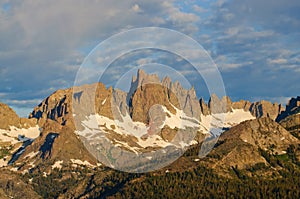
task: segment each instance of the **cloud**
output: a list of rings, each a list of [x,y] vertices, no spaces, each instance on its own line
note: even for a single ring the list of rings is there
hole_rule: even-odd
[[[194,11],[202,13],[208,12],[208,10],[198,5],[193,5],[193,7]]]
[[[134,4],[132,7],[132,10],[135,12],[139,13],[143,12],[138,4]]]
[[[195,23],[197,19],[196,15],[181,10],[176,7],[173,0],[168,1],[164,3],[159,0],[154,0],[150,1],[146,0],[137,1],[125,0],[92,0],[88,2],[80,0],[74,0],[54,1],[50,0],[40,1],[25,1],[13,0],[0,2],[0,93],[8,93],[0,98],[7,100],[8,103],[13,103],[12,99],[18,97],[18,100],[28,100],[29,96],[38,96],[42,99],[52,92],[48,88],[60,89],[72,86],[77,71],[84,58],[91,49],[97,44],[112,35],[119,32],[132,28],[148,26],[160,26],[172,28],[189,34],[193,31],[197,29]],[[17,95],[14,93],[28,93],[28,96]],[[41,94],[42,91],[48,90],[48,92]]]
[[[279,64],[277,65],[284,64],[285,64],[289,61],[287,59],[279,58],[277,59],[269,59],[267,60],[269,64]]]
[[[298,74],[300,66],[299,57],[299,49],[296,44],[300,42],[300,36],[299,32],[300,26],[300,15],[297,11],[300,7],[300,2],[295,0],[288,1],[275,0],[277,1],[260,1],[256,0],[250,1],[234,1],[220,1],[212,3],[210,9],[210,15],[202,22],[201,26],[204,31],[200,31],[199,37],[203,42],[204,47],[209,50],[212,57],[221,69],[227,93],[231,96],[239,98],[251,99],[254,96],[276,97],[279,96],[292,96],[297,95],[300,88],[298,82]]]
[[[257,0],[241,1],[237,0],[199,1],[190,0],[186,1],[172,0],[165,1],[157,0],[92,0],[88,2],[78,0],[50,1],[52,0],[36,1],[5,0],[0,3],[0,91],[0,100],[11,103],[15,100],[28,103],[28,107],[34,105],[32,100],[44,98],[56,89],[72,86],[78,69],[88,52],[100,42],[112,35],[133,28],[148,26],[157,26],[174,29],[191,36],[204,46],[220,68],[226,85],[227,93],[232,96],[249,99],[254,96],[267,96],[272,97],[297,95],[299,91],[300,54],[299,49],[300,36],[299,32],[300,26],[300,2],[296,0],[285,1],[281,0]],[[179,60],[176,67],[192,79],[197,81],[188,68],[184,68],[183,63]],[[108,56],[99,57],[95,61],[100,64],[108,60]],[[198,93],[204,87],[203,82],[199,81],[199,85],[195,82]],[[169,45],[175,42],[170,37],[164,44]],[[185,52],[192,57],[200,56],[191,52]],[[142,64],[142,57],[132,57],[137,60],[141,59]],[[168,63],[175,63],[170,60],[164,59]],[[20,109],[21,102],[17,105]],[[111,48],[112,52],[117,49]]]

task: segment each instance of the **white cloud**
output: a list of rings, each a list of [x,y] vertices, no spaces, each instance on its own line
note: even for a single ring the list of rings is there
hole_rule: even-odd
[[[233,60],[231,61],[227,59],[229,58],[224,55],[221,55],[219,56],[215,59],[215,61],[218,67],[220,67],[223,71],[228,70],[237,69],[235,68],[245,67],[252,64],[254,63],[251,61],[242,62],[238,62]]]
[[[172,22],[180,24],[184,23],[195,22],[199,21],[199,16],[193,13],[187,13],[181,12],[179,8],[173,6],[172,3],[165,1],[164,1],[162,5],[166,8],[169,15],[169,18]]]
[[[32,1],[34,0],[22,1],[14,0],[3,2],[10,5],[10,9],[4,12],[0,7],[0,83],[1,87],[0,92],[9,93],[5,96],[0,96],[11,102],[12,96],[24,99],[20,95],[16,96],[11,92],[18,93],[28,92],[25,96],[38,95],[42,97],[51,93],[40,93],[48,88],[57,89],[72,86],[78,68],[86,55],[91,48],[100,42],[112,35],[128,29],[147,26],[162,26],[174,29],[188,33],[196,29],[197,15],[182,11],[173,4],[174,0],[170,0],[164,3],[159,0],[141,0],[137,1],[127,0],[93,0],[89,1],[77,0],[66,0],[62,1],[56,0]],[[15,103],[30,103],[30,101],[15,101]],[[99,58],[98,61],[104,61]]]
[[[269,64],[284,64],[288,63],[288,60],[283,58],[280,58],[276,59],[269,59],[267,60]]]
[[[134,4],[132,7],[132,10],[135,12],[139,13],[143,12],[139,5],[138,4]]]
[[[193,5],[193,9],[197,12],[201,13],[208,12],[208,10],[198,5]]]

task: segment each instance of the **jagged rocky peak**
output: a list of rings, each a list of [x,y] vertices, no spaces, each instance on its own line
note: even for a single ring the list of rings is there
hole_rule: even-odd
[[[157,74],[147,74],[142,70],[138,70],[136,79],[135,76],[132,81],[130,90],[127,97],[128,104],[130,105],[130,113],[134,121],[139,121],[147,123],[149,119],[147,115],[152,105],[159,104],[165,106],[169,111],[175,114],[176,112],[174,107],[184,111],[187,116],[194,117],[200,120],[201,111],[200,110],[200,106],[194,88],[192,88],[189,90],[184,89],[181,84],[177,81],[173,83],[170,77],[164,77],[161,82]]]
[[[300,113],[300,96],[295,97],[297,98],[291,98],[288,102],[284,111],[281,111],[277,118],[276,119],[277,122],[280,122],[286,119],[287,117],[293,117],[293,120],[294,120],[300,117],[297,115],[296,117],[296,114]]]
[[[202,114],[205,115],[205,116],[210,114],[210,110],[208,106],[205,102],[203,98],[200,98],[199,102],[201,111]]]
[[[162,83],[163,86],[169,88],[171,88],[172,82],[171,78],[167,76],[163,78]]]
[[[241,101],[233,102],[232,107],[234,109],[244,109],[245,111],[249,111],[252,103],[248,101],[244,100],[239,100]]]
[[[236,102],[232,102],[230,98],[228,96],[224,96],[220,100],[216,94],[212,94],[206,108],[206,104],[205,104],[203,99],[199,101],[200,103],[201,110],[204,115],[210,113],[225,113],[230,112],[234,109],[242,109],[247,112],[248,111],[250,111],[252,115],[256,117],[257,118],[268,117],[274,120],[278,117],[279,114],[285,110],[283,106],[280,104],[276,103],[272,103],[268,101],[263,100],[258,102],[251,103],[251,102],[245,100],[241,100]]]
[[[138,69],[137,73],[137,77],[135,78],[134,76],[133,79],[132,84],[136,85],[138,87],[142,86],[142,85],[154,83],[155,84],[160,84],[160,79],[157,74],[147,74],[144,70],[140,69]]]
[[[32,112],[29,116],[29,118],[37,118],[41,127],[47,119],[53,120],[63,125],[67,125],[74,128],[74,124],[73,117],[76,116],[83,120],[85,116],[98,113],[106,117],[113,118],[111,111],[111,105],[112,89],[111,87],[107,89],[104,84],[100,83],[97,83],[89,85],[85,85],[57,91],[52,94],[44,100],[37,106],[36,106]]]
[[[185,103],[183,109],[183,111],[188,115],[186,116],[193,117],[199,119],[201,116],[201,111],[199,102],[196,95],[196,92],[193,86],[190,90],[188,90]]]
[[[37,122],[35,119],[20,118],[12,108],[5,104],[0,102],[0,129],[9,130],[10,130],[11,127],[22,128],[27,128],[35,126]]]
[[[4,129],[9,130],[10,126],[18,126],[19,124],[19,120],[20,120],[17,114],[16,114],[14,110],[7,105],[3,103],[0,103],[0,129]]]
[[[297,98],[291,98],[287,104],[286,107],[286,111],[291,113],[296,112],[297,108],[298,110],[300,106],[300,96],[295,97]]]
[[[39,105],[35,107],[33,111],[30,113],[29,118],[35,118],[37,119],[40,126],[42,126],[43,125],[47,118],[57,121],[62,124],[64,124],[67,120],[68,113],[72,110],[71,98],[72,89],[67,89],[65,90],[58,90],[42,101]]]
[[[107,89],[104,84],[100,83],[79,86],[63,90],[58,90],[42,101],[42,103],[35,107],[29,117],[38,119],[40,125],[43,125],[47,118],[54,120],[63,125],[67,125],[70,127],[75,126],[73,118],[74,116],[77,121],[83,121],[86,116],[96,114],[112,119],[122,120],[120,113],[125,117],[127,113],[132,117],[133,121],[138,121],[147,123],[149,121],[148,112],[153,105],[158,104],[166,107],[171,113],[176,114],[175,108],[185,111],[186,115],[200,119],[201,112],[199,103],[194,88],[187,90],[183,88],[179,82],[172,83],[171,77],[165,77],[161,82],[157,74],[148,74],[141,70],[137,70],[137,76],[132,78],[131,86],[128,93],[111,87]]]
[[[208,105],[209,108],[211,113],[224,113],[231,112],[232,110],[232,103],[231,99],[227,96],[223,96],[222,99],[218,99],[220,98],[215,94],[212,94],[209,100]]]
[[[250,110],[253,115],[258,118],[264,117],[268,117],[274,120],[276,119],[280,112],[281,110],[282,112],[282,106],[277,103],[274,103],[274,104],[268,101],[262,100],[263,101],[256,102],[251,105]]]

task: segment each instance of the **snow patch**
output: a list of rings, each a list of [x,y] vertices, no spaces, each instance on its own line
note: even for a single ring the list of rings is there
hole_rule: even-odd
[[[62,168],[63,160],[59,161],[57,161],[52,165],[52,169],[58,168],[60,171]]]
[[[163,126],[166,125],[173,129],[175,128],[184,129],[187,127],[194,127],[198,128],[200,127],[200,123],[197,119],[192,117],[188,117],[182,110],[178,109],[174,106],[172,107],[176,110],[176,114],[172,114],[165,106],[162,106],[163,109],[165,113],[166,113],[171,117],[166,117],[165,121]]]
[[[36,156],[39,152],[38,151],[36,152],[33,151],[31,152],[25,156],[25,159],[28,158],[30,159]]]
[[[0,168],[3,167],[7,166],[8,162],[7,160],[1,159],[0,160]]]
[[[143,136],[148,135],[149,126],[141,122],[133,122],[129,114],[124,115],[120,113],[121,120],[114,120],[97,114],[88,116],[81,123],[85,130],[75,132],[77,135],[85,137],[89,141],[94,143],[98,141],[98,139],[104,139],[111,141],[104,135],[112,132],[122,135],[129,135],[137,137],[137,143],[141,148],[154,147],[158,147],[162,148],[175,144],[164,140],[158,135],[150,135],[145,140]],[[195,118],[189,117],[181,110],[173,106],[176,111],[176,114],[171,113],[165,106],[161,106],[166,114],[168,115],[160,128],[167,126],[173,129],[177,128],[180,129],[185,129],[188,127],[192,128],[205,134],[211,134],[218,135],[226,129],[238,124],[243,121],[256,118],[248,111],[244,111],[243,109],[234,109],[230,112],[226,113],[221,113],[205,116],[201,114],[201,122]],[[118,140],[114,140],[117,146],[121,146],[126,148],[138,154],[139,148],[129,146],[128,143]],[[190,145],[197,144],[197,141],[193,140],[188,143],[182,141],[178,144],[183,148]],[[102,102],[105,103],[106,99]]]
[[[86,160],[84,161],[77,159],[70,159],[72,163],[78,165],[82,165],[90,167],[94,167],[95,166],[91,164],[87,161]]]
[[[106,102],[107,98],[105,98],[102,103],[103,106]]]
[[[27,129],[23,128],[19,129],[20,128],[12,127],[11,125],[9,135],[13,137],[18,137],[19,135],[23,135],[28,138],[33,139],[37,138],[40,134],[40,129],[38,125],[34,126],[36,127],[31,127]]]
[[[246,111],[242,109],[233,109],[232,112],[223,113],[219,113],[205,116],[206,115],[201,115],[201,128],[203,133],[207,133],[218,134],[222,133],[224,130],[224,128],[230,128],[244,121],[254,119],[256,118],[248,111]]]
[[[14,167],[10,169],[10,171],[17,172],[19,168],[18,167]]]
[[[12,126],[10,126],[10,130],[8,130],[0,129],[0,140],[4,142],[10,142],[11,144],[15,144],[19,142],[18,139],[20,136],[21,135],[25,137],[30,139],[34,139],[38,137],[40,134],[40,129],[38,125],[34,126],[36,127],[24,128],[19,128]]]
[[[153,158],[150,156],[145,157],[149,160],[151,160]]]

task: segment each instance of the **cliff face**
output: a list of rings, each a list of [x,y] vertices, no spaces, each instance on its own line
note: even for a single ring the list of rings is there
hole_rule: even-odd
[[[231,112],[232,110],[232,102],[230,98],[226,96],[222,97],[222,99],[219,99],[217,95],[213,94],[212,94],[208,103],[208,108],[209,108],[211,113],[215,114],[216,113],[224,113]]]
[[[279,122],[283,120],[287,117],[291,115],[294,115],[300,113],[300,96],[299,96],[295,98],[291,98],[288,102],[286,106],[285,110],[281,111],[281,112],[276,119],[277,122]]]
[[[76,87],[64,90],[59,90],[54,93],[41,102],[38,106],[35,107],[33,111],[29,116],[29,118],[36,118],[38,121],[40,126],[44,125],[45,121],[48,119],[50,119],[74,129],[74,122],[73,117],[75,116],[81,118],[89,115],[97,113],[109,118],[113,118],[111,106],[111,101],[113,93],[111,88],[107,88],[101,83],[97,83],[90,85],[84,85],[81,87]]]
[[[281,112],[281,114],[277,117],[276,121],[280,123],[280,124],[290,132],[299,139],[300,139],[300,96],[298,96],[298,97],[290,99],[286,106],[286,110]]]
[[[148,75],[143,71],[139,69],[138,74],[136,79],[134,78],[131,84],[131,88],[127,96],[131,116],[134,121],[139,121],[145,123],[149,123],[148,112],[152,106],[158,104],[166,107],[171,113],[175,114],[176,112],[175,108],[182,110],[187,116],[196,118],[196,119],[200,120],[201,111],[200,110],[200,106],[194,89],[187,90],[182,87],[179,82],[172,83],[170,78],[166,77],[161,82],[156,74]]]
[[[280,113],[283,109],[283,107],[277,103],[272,104],[272,103],[268,101],[262,100],[262,101],[251,104],[250,109],[251,113],[258,118],[264,117],[268,117],[272,119],[273,120],[275,120]]]

